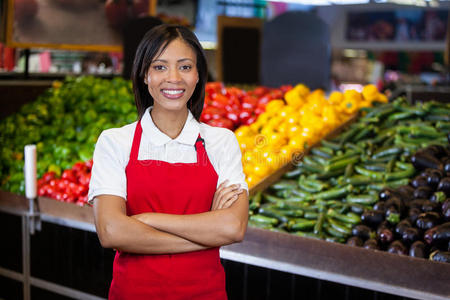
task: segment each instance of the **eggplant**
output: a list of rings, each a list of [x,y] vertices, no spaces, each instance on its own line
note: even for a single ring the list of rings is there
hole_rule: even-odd
[[[370,249],[379,250],[379,248],[378,243],[376,239],[369,239],[364,243],[363,248]]]
[[[441,207],[443,212],[444,211],[448,209],[449,207],[450,209],[450,198],[446,199],[443,203]]]
[[[379,193],[379,200],[381,201],[385,201],[389,199],[393,196],[397,196],[398,194],[394,189],[388,188],[383,188]]]
[[[399,187],[398,187],[396,191],[401,197],[401,198],[404,202],[408,202],[408,201],[413,199],[413,195],[414,189],[412,186],[408,185],[404,185]]]
[[[390,229],[386,227],[380,227],[377,231],[377,236],[380,243],[384,244],[388,244],[392,242],[394,238],[394,235]]]
[[[374,211],[375,210],[385,211],[386,209],[385,203],[387,202],[381,201],[377,202],[373,207]]]
[[[358,247],[362,247],[364,243],[362,239],[360,237],[356,236],[353,236],[349,238],[346,243],[348,245]]]
[[[410,245],[416,241],[420,239],[420,231],[416,228],[412,227],[408,227],[403,230],[402,239],[405,245]]]
[[[440,205],[438,203],[429,201],[425,201],[422,206],[421,209],[423,212],[438,211]]]
[[[408,253],[407,249],[404,244],[400,241],[398,240],[394,240],[389,246],[387,251],[390,253],[402,255],[407,255]]]
[[[449,173],[450,173],[450,157],[448,158],[443,161],[444,165],[444,172]]]
[[[446,195],[446,197],[450,197],[450,177],[445,177],[443,178],[442,178],[437,187],[437,191],[443,191]]]
[[[360,238],[364,241],[371,238],[375,237],[375,234],[368,226],[360,224],[355,226],[354,226],[352,230],[352,235]]]
[[[444,219],[446,222],[450,221],[450,207],[446,208],[448,209],[442,211],[442,216],[443,214]]]
[[[415,207],[409,209],[408,214],[409,221],[414,225],[418,217],[422,212],[419,208]]]
[[[429,229],[425,232],[424,237],[424,241],[428,244],[430,245],[433,244],[433,236],[436,231],[438,227],[439,226],[435,226],[435,227]]]
[[[447,153],[446,148],[440,145],[431,145],[425,148],[425,149],[417,151],[423,152],[436,158],[439,159],[448,154]]]
[[[434,212],[426,212],[428,213],[423,213],[419,215],[416,221],[416,225],[419,229],[426,230],[427,230],[439,224],[440,220],[440,216],[438,213]]]
[[[426,248],[425,244],[421,241],[415,241],[411,246],[409,250],[409,256],[419,258],[425,258],[426,254]]]
[[[419,176],[421,175],[417,176],[411,181],[411,185],[415,188],[417,188],[423,186],[428,186],[427,178],[424,176]]]
[[[450,263],[450,252],[436,250],[430,254],[430,260],[438,262]]]
[[[402,213],[404,209],[404,204],[402,200],[399,197],[395,196],[391,196],[385,203],[385,207],[389,209],[390,208],[393,206],[397,211],[398,213]]]
[[[426,177],[427,179],[428,186],[434,189],[436,188],[440,181],[443,176],[443,175],[442,171],[438,170],[431,170]]]
[[[450,241],[450,222],[449,222],[436,226],[432,236],[432,242],[435,246],[439,247],[443,247],[447,246]]]
[[[418,151],[411,157],[411,161],[415,168],[419,170],[430,168],[434,169],[443,170],[443,164],[435,157],[429,154],[424,151]]]
[[[411,208],[417,208],[421,209],[424,204],[425,202],[426,204],[427,199],[417,198],[419,199],[415,199],[407,204]]]
[[[430,197],[430,201],[436,203],[441,203],[445,201],[446,200],[446,196],[444,192],[442,191],[437,191]]]
[[[370,227],[375,228],[384,220],[384,212],[380,210],[371,210],[369,211],[365,211],[361,216],[362,223]]]
[[[396,207],[394,206],[390,206],[385,212],[385,219],[390,223],[394,225],[398,223],[400,220],[400,214]]]
[[[432,194],[433,194],[434,190],[428,186],[421,186],[416,188],[413,195],[415,199],[420,198],[429,199]]]
[[[412,223],[407,219],[404,219],[397,224],[395,228],[395,233],[400,237],[402,237],[403,233],[406,228],[408,228],[412,227]]]

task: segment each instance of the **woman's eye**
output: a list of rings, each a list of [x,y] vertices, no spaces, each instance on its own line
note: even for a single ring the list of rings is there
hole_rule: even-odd
[[[155,65],[154,67],[153,65],[153,69],[158,71],[166,69],[165,68],[165,66],[159,65]]]
[[[188,65],[181,66],[181,69],[184,70],[191,70],[192,68],[193,67],[189,65]]]

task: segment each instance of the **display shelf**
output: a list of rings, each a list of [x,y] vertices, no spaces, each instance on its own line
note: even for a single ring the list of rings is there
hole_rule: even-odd
[[[221,258],[278,271],[305,276],[361,288],[408,297],[422,299],[450,299],[450,284],[447,279],[450,272],[450,264],[428,261],[428,260],[396,255],[385,252],[352,247],[345,245],[253,228],[249,227],[244,242],[227,246],[221,248]],[[59,202],[46,198],[39,198],[39,204],[41,212],[41,220],[47,222],[91,232],[95,231],[92,208],[87,206],[81,207],[68,203]],[[0,211],[15,215],[24,216],[27,210],[27,200],[23,197],[0,190]]]

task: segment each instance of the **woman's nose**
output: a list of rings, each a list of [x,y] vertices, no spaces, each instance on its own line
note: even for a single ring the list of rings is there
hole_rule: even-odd
[[[167,80],[170,82],[177,82],[181,80],[181,78],[179,70],[176,68],[171,68],[170,70],[169,68],[168,76]]]

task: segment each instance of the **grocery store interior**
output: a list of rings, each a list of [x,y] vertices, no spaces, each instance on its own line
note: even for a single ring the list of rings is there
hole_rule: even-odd
[[[148,30],[163,23],[184,25],[194,32],[203,47],[208,62],[208,74],[201,122],[233,131],[241,151],[243,171],[249,188],[249,217],[246,235],[242,242],[220,247],[220,258],[226,274],[226,290],[229,300],[310,299],[368,299],[372,300],[450,299],[450,1],[433,0],[5,0],[0,3],[0,183],[0,299],[107,299],[113,272],[114,249],[103,248],[97,236],[92,205],[87,202],[95,146],[101,131],[135,122],[138,117],[130,78],[137,45]]]

